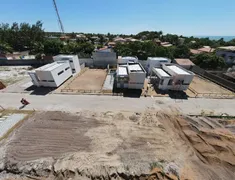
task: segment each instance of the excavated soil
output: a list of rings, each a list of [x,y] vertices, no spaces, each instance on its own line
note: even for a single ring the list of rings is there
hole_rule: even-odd
[[[163,180],[186,179],[209,179],[213,180],[226,179],[234,179],[235,175],[235,139],[234,132],[235,120],[219,119],[214,119],[203,117],[184,117],[180,116],[175,113],[157,112],[154,110],[149,109],[143,112],[115,112],[95,113],[86,111],[73,114],[62,112],[38,112],[30,118],[24,122],[22,126],[13,132],[9,138],[1,142],[0,151],[0,179],[15,179],[19,180],[34,179],[132,179],[150,180],[157,179]]]

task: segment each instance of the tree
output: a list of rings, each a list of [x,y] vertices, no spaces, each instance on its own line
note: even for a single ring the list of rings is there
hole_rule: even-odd
[[[194,63],[202,68],[207,69],[221,69],[225,67],[225,63],[223,58],[221,57],[216,56],[215,54],[204,53],[196,55],[193,59],[194,59]]]
[[[1,43],[0,41],[0,53],[6,53],[11,52],[12,53],[13,52],[13,48],[8,45],[10,44],[5,43]]]
[[[60,40],[46,40],[44,43],[44,53],[47,55],[58,55],[62,50],[64,45],[63,44]]]
[[[175,58],[189,58],[190,56],[190,52],[189,48],[185,45],[179,45],[181,46],[177,46],[174,51],[173,53]]]

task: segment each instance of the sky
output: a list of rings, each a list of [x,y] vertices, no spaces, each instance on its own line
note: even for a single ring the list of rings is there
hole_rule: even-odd
[[[170,33],[187,36],[231,36],[235,35],[235,0],[56,0],[60,15],[64,26],[65,32],[103,33],[128,34],[135,34],[142,31],[158,31],[162,30],[165,34]],[[46,31],[60,31],[59,26],[52,0],[0,0],[0,5],[1,9],[0,14],[0,23],[27,22],[32,24],[39,20],[43,21],[43,26]]]

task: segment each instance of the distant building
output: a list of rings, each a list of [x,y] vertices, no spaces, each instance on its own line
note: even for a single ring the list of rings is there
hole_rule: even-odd
[[[126,89],[124,88],[133,89],[143,89],[146,76],[146,72],[140,63],[129,63],[128,64],[124,64],[118,65],[116,73],[116,84],[117,88],[119,88]]]
[[[169,90],[180,91],[187,90],[187,89],[191,82],[195,74],[183,68],[178,65],[174,64],[162,64],[161,67],[153,67],[150,75],[150,79],[151,83],[159,89],[162,90]]]
[[[65,35],[62,35],[60,38],[60,40],[65,41],[70,39],[70,37]]]
[[[198,51],[205,53],[211,53],[215,51],[215,49],[210,47],[211,46],[204,46],[203,48],[199,48]]]
[[[191,67],[195,65],[190,59],[182,58],[177,58],[172,61],[177,64],[186,69],[190,69]]]
[[[130,38],[125,38],[125,41],[128,42],[135,42],[140,40],[136,39],[129,37]]]
[[[195,49],[190,49],[190,52],[195,55],[197,54],[201,54],[202,52]]]
[[[161,46],[165,47],[169,47],[173,46],[171,43],[167,42],[161,42]]]
[[[210,47],[211,46],[204,46],[203,48],[195,49],[190,49],[190,52],[193,54],[210,53],[211,53],[215,51],[215,49]]]
[[[216,55],[224,58],[226,64],[232,65],[230,64],[235,64],[235,46],[227,46],[225,47],[219,47],[216,52]]]
[[[117,56],[116,58],[116,53],[110,48],[103,48],[101,49],[96,51],[92,53],[93,61],[94,66],[97,67],[105,68],[109,65],[112,66],[116,66],[117,62],[116,60]]]
[[[19,52],[15,52],[6,54],[6,56],[8,60],[23,59],[35,59],[35,55],[29,55],[29,51],[23,51]]]
[[[116,43],[114,42],[108,42],[108,46],[111,47],[115,47]]]
[[[81,39],[79,40],[85,39],[83,40],[87,39],[85,35],[83,34],[77,34],[76,37],[76,39]]]
[[[125,43],[126,41],[126,40],[120,37],[117,37],[112,40],[116,43]]]
[[[60,37],[54,36],[50,35],[52,36],[48,36],[45,38],[50,39],[60,39]]]

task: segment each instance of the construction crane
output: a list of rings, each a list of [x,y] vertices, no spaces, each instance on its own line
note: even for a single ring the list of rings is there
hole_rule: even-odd
[[[54,7],[57,15],[58,19],[59,26],[62,33],[64,36],[64,28],[60,17],[56,3],[56,0],[53,0]]]

